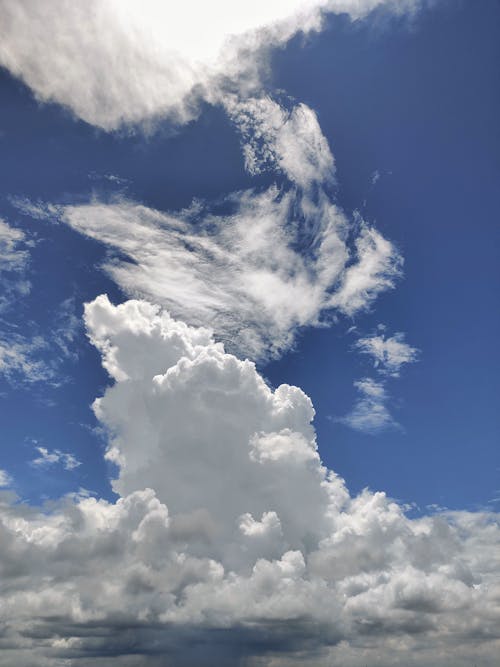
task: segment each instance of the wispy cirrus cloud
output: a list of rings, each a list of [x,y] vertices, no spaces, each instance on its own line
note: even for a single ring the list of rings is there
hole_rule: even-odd
[[[41,335],[35,322],[27,321],[22,332],[19,327],[4,326],[0,332],[0,377],[12,385],[29,387],[33,385],[46,383],[52,386],[56,387],[65,382],[67,378],[61,374],[62,364],[69,359],[75,361],[78,355],[76,339],[81,329],[81,320],[75,315],[75,306],[73,298],[68,298],[57,306],[54,312],[52,326]]]
[[[27,273],[30,257],[30,247],[33,243],[22,230],[12,226],[0,218],[0,276],[2,280],[2,289],[0,293],[0,312],[6,310],[16,299],[29,293],[31,285],[27,277]]]
[[[36,382],[49,381],[54,379],[55,375],[54,367],[41,358],[41,353],[48,348],[44,338],[37,336],[29,340],[21,335],[10,333],[0,339],[0,376],[4,376],[9,381],[15,383],[20,382],[30,384]]]
[[[168,307],[174,316],[196,326],[208,326],[233,349],[252,358],[275,356],[292,345],[297,329],[307,325],[318,325],[336,311],[350,316],[369,307],[380,292],[392,288],[401,275],[402,259],[397,249],[374,228],[357,216],[353,221],[335,204],[331,187],[334,176],[334,160],[314,113],[303,104],[287,110],[268,98],[237,103],[232,101],[231,116],[242,133],[244,152],[252,170],[267,166],[281,172],[286,180],[281,188],[274,184],[262,191],[248,190],[231,194],[224,200],[225,214],[217,213],[214,205],[195,202],[189,209],[170,213],[157,211],[125,199],[119,199],[112,203],[90,202],[85,205],[54,206],[20,202],[24,213],[61,220],[79,232],[99,241],[118,253],[104,264],[104,269],[128,295],[144,297]]]

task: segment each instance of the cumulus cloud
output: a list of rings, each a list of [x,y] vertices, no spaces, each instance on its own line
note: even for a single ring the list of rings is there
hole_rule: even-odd
[[[57,449],[49,450],[46,447],[38,446],[35,448],[39,455],[31,461],[31,465],[38,467],[50,467],[56,464],[61,465],[66,470],[70,471],[81,465],[81,462],[76,459],[72,454]]]
[[[311,401],[299,388],[283,385],[273,390],[261,378],[252,363],[227,354],[206,329],[191,328],[150,303],[134,300],[114,307],[104,296],[86,306],[87,330],[114,382],[94,404],[95,413],[109,434],[108,457],[119,466],[114,486],[121,497],[114,503],[89,497],[68,497],[50,510],[40,510],[0,497],[1,665],[43,664],[118,665],[238,665],[265,666],[347,664],[353,667],[367,665],[464,666],[473,652],[479,664],[494,666],[500,645],[499,620],[500,527],[498,514],[457,512],[412,519],[382,493],[365,492],[351,498],[342,480],[322,465],[316,446]]]
[[[107,131],[124,125],[147,122],[165,115],[182,124],[197,114],[197,101],[219,102],[228,88],[245,91],[259,89],[259,73],[266,48],[284,43],[299,31],[309,32],[321,28],[323,11],[346,12],[354,19],[362,17],[376,7],[384,5],[395,11],[407,11],[419,5],[419,0],[255,0],[251,3],[236,3],[225,0],[206,2],[195,0],[175,4],[152,0],[88,0],[82,4],[57,0],[41,4],[33,0],[1,0],[0,64],[29,86],[40,101],[58,103],[70,109],[78,117]]]
[[[346,416],[334,419],[358,431],[369,433],[376,433],[389,427],[395,427],[397,424],[392,417],[387,406],[389,397],[384,383],[376,381],[370,378],[364,378],[355,382],[354,385],[358,391],[359,396],[353,408]]]
[[[399,376],[401,367],[405,364],[412,363],[416,361],[418,357],[418,350],[405,342],[405,333],[399,332],[392,336],[384,337],[384,334],[376,334],[361,338],[355,343],[355,348],[364,354],[366,354],[373,358],[375,367],[380,373],[394,377]]]

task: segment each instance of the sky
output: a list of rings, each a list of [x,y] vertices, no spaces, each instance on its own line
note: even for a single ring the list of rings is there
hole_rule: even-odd
[[[353,667],[499,665],[500,627],[499,293],[500,97],[500,5],[493,0],[335,0],[185,3],[180,8],[154,0],[94,0],[78,3],[0,0],[0,278],[0,389],[1,411],[0,506],[1,599],[0,666],[135,666]]]

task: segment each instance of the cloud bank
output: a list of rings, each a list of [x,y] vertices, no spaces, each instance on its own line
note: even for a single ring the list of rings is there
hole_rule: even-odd
[[[342,480],[322,465],[316,446],[311,401],[299,388],[283,385],[272,391],[251,364],[226,353],[206,329],[189,327],[150,303],[132,300],[115,307],[103,295],[85,307],[87,332],[114,382],[94,404],[96,415],[109,434],[108,456],[119,470],[113,487],[121,495],[116,504],[88,497],[63,499],[56,508],[42,512],[4,498],[0,508],[2,589],[0,665],[31,665],[34,652],[40,665],[212,665],[328,665],[340,662],[349,665],[467,665],[472,655],[477,664],[494,665],[500,644],[500,528],[497,514],[457,512],[411,520],[385,494],[366,491],[351,498]]]

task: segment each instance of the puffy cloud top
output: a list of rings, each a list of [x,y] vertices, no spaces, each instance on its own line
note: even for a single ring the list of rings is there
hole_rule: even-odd
[[[35,650],[43,664],[159,665],[170,655],[174,665],[222,664],[289,665],[299,657],[303,665],[327,665],[340,660],[350,665],[399,665],[411,654],[410,665],[466,665],[472,654],[492,666],[500,644],[499,621],[500,528],[497,515],[486,513],[451,513],[412,520],[382,493],[364,492],[352,499],[342,480],[322,465],[316,448],[311,400],[298,388],[284,385],[273,390],[264,382],[252,363],[227,354],[206,329],[189,328],[148,302],[130,301],[114,307],[104,295],[86,306],[87,330],[114,382],[95,403],[96,414],[109,433],[108,457],[119,465],[114,487],[121,497],[114,503],[86,497],[67,498],[47,512],[12,503],[6,495],[0,506],[1,619],[2,629],[0,665],[29,665]]]

